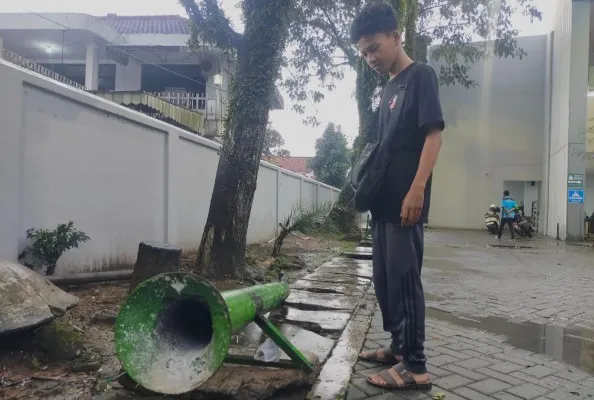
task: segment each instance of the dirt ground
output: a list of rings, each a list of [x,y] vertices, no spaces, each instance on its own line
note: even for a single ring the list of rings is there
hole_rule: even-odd
[[[82,351],[73,361],[56,361],[34,343],[34,331],[20,333],[3,338],[0,342],[0,399],[90,399],[111,387],[119,386],[117,379],[122,372],[115,351],[113,327],[119,306],[127,294],[128,282],[116,282],[65,287],[61,289],[79,297],[80,303],[56,321],[82,337]],[[251,276],[241,281],[213,282],[221,291],[262,282],[276,280],[281,272],[285,281],[292,282],[302,277],[353,244],[335,237],[317,236],[308,238],[300,233],[298,238],[290,234],[282,248],[282,256],[274,259],[270,256],[272,244],[266,243],[249,246],[246,257]],[[193,264],[194,254],[185,254],[182,264],[182,270],[190,269]]]

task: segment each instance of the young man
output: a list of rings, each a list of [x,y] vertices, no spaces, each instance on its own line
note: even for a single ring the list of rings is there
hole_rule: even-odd
[[[368,378],[368,383],[388,389],[428,390],[432,386],[426,368],[426,358],[424,354],[425,326],[425,306],[421,274],[424,247],[423,224],[427,222],[429,207],[432,170],[436,162],[441,145],[441,132],[445,128],[438,93],[437,76],[432,68],[424,64],[415,65],[403,49],[394,8],[387,4],[374,2],[366,4],[353,22],[351,28],[351,39],[358,47],[360,54],[378,74],[389,75],[390,80],[384,88],[381,104],[379,139],[388,135],[394,135],[395,141],[380,193],[371,210],[373,221],[373,279],[377,298],[382,313],[384,330],[392,334],[391,347],[360,353],[360,359],[393,366]],[[408,85],[397,125],[389,124],[400,85],[406,81]],[[386,132],[388,125],[395,128],[393,132]]]
[[[517,204],[510,196],[509,190],[504,190],[504,196],[501,203],[502,212],[502,216],[499,231],[497,238],[500,240],[502,236],[505,225],[508,224],[511,235],[511,239],[514,240],[515,238],[514,226],[513,226],[515,219],[515,209],[517,208]]]

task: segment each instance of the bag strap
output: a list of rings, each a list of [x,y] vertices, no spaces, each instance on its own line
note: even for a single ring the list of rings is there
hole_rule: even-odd
[[[395,129],[387,129],[390,127],[395,127],[399,120],[408,85],[416,70],[420,64],[419,62],[415,62],[407,73],[403,82],[398,85],[398,89],[396,103],[393,110],[392,109],[392,114],[388,120],[391,123],[384,125],[384,131],[389,133],[390,132],[394,132]],[[387,141],[391,138],[391,134],[390,136],[384,136]]]

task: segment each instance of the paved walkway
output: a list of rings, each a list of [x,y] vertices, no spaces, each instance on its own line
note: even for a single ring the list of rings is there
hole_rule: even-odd
[[[388,392],[365,383],[366,377],[384,368],[365,362],[357,362],[346,400],[359,400],[368,399],[379,400],[430,399],[437,393],[445,394],[444,400],[525,400],[540,399],[551,400],[594,399],[594,376],[537,354],[514,348],[504,343],[506,339],[502,337],[436,320],[427,319],[427,330],[426,352],[429,362],[429,371],[433,379],[434,386],[431,392]],[[363,348],[369,350],[389,345],[389,337],[382,329],[381,313],[376,311]]]
[[[429,294],[427,306],[456,314],[477,317],[501,317],[519,322],[530,321],[541,324],[553,324],[559,326],[577,328],[594,328],[594,247],[571,246],[546,238],[511,243],[507,240],[500,242],[485,232],[449,231],[427,230],[423,280],[425,292]],[[512,244],[522,247],[516,249],[491,247],[499,244],[508,246]]]
[[[446,395],[445,400],[584,399],[594,399],[594,376],[548,357],[516,348],[506,342],[510,338],[496,333],[515,334],[525,340],[537,340],[529,346],[513,341],[518,346],[553,355],[594,372],[594,293],[594,247],[582,245],[573,245],[542,237],[527,241],[498,241],[486,232],[427,229],[425,237],[423,280],[428,310],[426,349],[434,385],[432,393],[387,393],[366,383],[365,377],[379,370],[375,365],[363,362],[357,363],[347,399],[428,399],[439,391]],[[364,349],[374,349],[389,344],[389,336],[381,330],[381,316],[376,312],[364,345]],[[460,320],[474,320],[470,325]],[[495,333],[487,333],[475,329],[488,330]],[[525,324],[518,328],[515,323]]]

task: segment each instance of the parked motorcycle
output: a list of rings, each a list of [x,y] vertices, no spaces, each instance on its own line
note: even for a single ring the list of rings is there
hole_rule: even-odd
[[[524,216],[523,210],[519,209],[515,210],[514,230],[517,235],[521,237],[527,237],[531,238],[535,231],[533,227],[527,220]]]
[[[493,204],[489,205],[489,211],[485,215],[485,223],[488,231],[492,234],[497,234],[499,230],[500,222],[500,216],[501,208]]]

